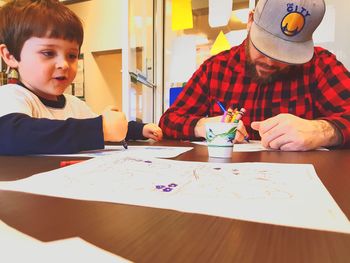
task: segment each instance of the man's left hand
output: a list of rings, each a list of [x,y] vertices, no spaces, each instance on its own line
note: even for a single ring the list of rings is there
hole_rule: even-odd
[[[251,127],[255,130],[259,131],[262,145],[267,148],[278,149],[285,151],[303,151],[312,150],[322,146],[326,147],[329,146],[337,146],[340,142],[340,135],[336,128],[329,122],[324,120],[306,120],[291,114],[280,114],[276,116],[263,121],[251,123]]]

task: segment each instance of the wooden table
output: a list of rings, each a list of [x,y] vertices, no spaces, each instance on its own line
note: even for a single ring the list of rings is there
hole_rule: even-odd
[[[350,262],[350,235],[338,233],[303,229],[250,222],[210,216],[137,206],[49,197],[9,191],[0,191],[0,220],[22,232],[42,241],[51,241],[74,237],[79,237],[99,247],[135,262],[277,262],[301,262],[314,263],[331,262]],[[309,163],[313,164],[320,179],[348,218],[350,218],[350,150],[335,150],[327,152],[316,151],[308,152],[267,152],[235,153],[231,160],[222,160],[222,162],[268,162],[291,163]],[[0,180],[13,180],[27,177],[37,173],[58,168],[60,160],[73,159],[64,157],[16,157],[0,156]],[[206,147],[178,141],[164,141],[152,145],[194,146],[194,149],[175,158],[176,160],[209,162]]]

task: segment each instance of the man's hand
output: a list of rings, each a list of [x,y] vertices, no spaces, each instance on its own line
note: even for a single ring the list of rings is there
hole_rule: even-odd
[[[330,122],[323,120],[306,120],[291,114],[280,114],[276,116],[260,122],[252,122],[251,127],[255,130],[259,131],[262,145],[267,148],[278,149],[285,151],[303,151],[312,150],[322,146],[324,147],[340,145],[340,135],[338,131]]]
[[[197,137],[201,137],[205,138],[206,136],[205,125],[206,123],[215,122],[221,122],[222,116],[223,115],[220,116],[204,118],[201,118],[197,123],[195,127],[195,136]],[[244,140],[247,136],[247,132],[244,125],[242,121],[240,120],[237,127],[238,132],[236,132],[236,135],[234,141],[236,143],[243,142]]]
[[[201,118],[197,123],[194,130],[195,132],[195,137],[201,138],[199,137],[205,138],[206,136],[205,123],[216,122],[220,122],[222,118],[222,116],[217,116],[215,117],[209,117]]]
[[[237,131],[235,136],[234,143],[240,143],[244,141],[245,141],[249,142],[248,134],[242,121],[240,120],[237,127]]]

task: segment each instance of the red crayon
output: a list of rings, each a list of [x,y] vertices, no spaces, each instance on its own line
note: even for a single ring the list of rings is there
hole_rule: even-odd
[[[60,163],[60,167],[63,167],[71,165],[85,161],[86,160],[70,160],[66,161],[61,161]]]
[[[245,114],[246,110],[243,108],[241,108],[239,112],[238,112],[235,120],[239,121],[243,116]]]

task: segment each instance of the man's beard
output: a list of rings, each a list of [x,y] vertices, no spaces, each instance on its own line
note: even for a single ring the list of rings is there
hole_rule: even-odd
[[[258,62],[253,63],[249,52],[249,47],[251,43],[248,36],[245,47],[246,57],[246,71],[248,76],[252,78],[252,80],[261,84],[266,84],[275,82],[276,80],[288,78],[290,77],[290,73],[292,70],[293,66],[290,66],[286,68],[281,70],[279,67],[271,66],[267,65],[266,63]],[[271,69],[276,70],[271,74],[267,74],[269,75],[262,76],[257,72],[256,65],[260,65],[262,67],[267,69]]]

